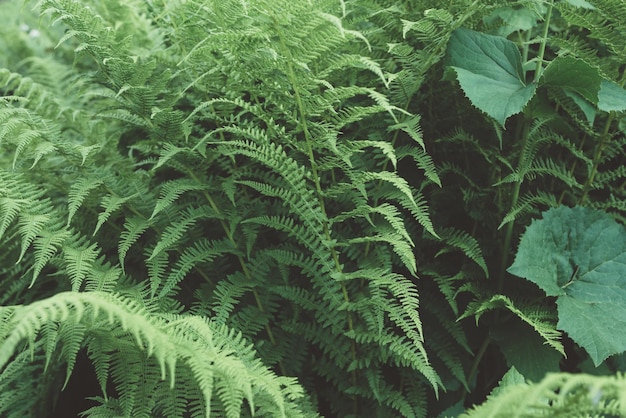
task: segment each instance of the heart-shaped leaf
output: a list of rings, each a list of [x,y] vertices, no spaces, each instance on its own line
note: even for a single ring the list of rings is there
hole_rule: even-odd
[[[517,46],[512,42],[503,37],[490,35],[463,28],[459,28],[452,32],[447,51],[447,66],[454,71],[462,89],[474,106],[490,116],[503,126],[509,117],[522,111],[535,93],[536,87],[534,83],[526,84],[522,63],[521,55]]]
[[[563,56],[553,59],[545,69],[540,80],[540,84],[553,87],[559,87],[566,91],[572,91],[577,93],[583,97],[588,101],[595,104],[598,103],[598,95],[603,79],[599,72],[598,68],[589,64],[584,60],[568,56]]]
[[[523,234],[514,263],[508,270],[512,274],[536,283],[547,295],[557,297],[558,317],[557,328],[567,332],[572,339],[587,351],[596,366],[612,355],[626,351],[626,292],[626,230],[604,212],[581,207],[571,208],[561,206],[544,212],[542,220],[535,220]]]

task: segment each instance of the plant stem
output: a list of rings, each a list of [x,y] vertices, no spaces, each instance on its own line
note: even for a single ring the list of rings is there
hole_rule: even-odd
[[[523,182],[525,174],[521,169],[525,164],[525,148],[527,146],[532,118],[528,110],[524,113],[524,117],[521,134],[521,150],[517,168],[520,175],[513,188],[511,199],[510,209],[513,210],[518,203],[521,186]],[[503,247],[500,269],[498,275],[497,292],[501,293],[504,286],[504,279],[506,272],[515,222],[513,220],[507,224]],[[539,52],[537,58],[537,63],[533,83],[538,82],[542,72],[546,46],[553,6],[553,1],[551,1],[548,7],[544,21],[543,32],[539,48]]]
[[[325,207],[325,203],[316,161],[310,132],[308,128],[306,111],[303,102],[301,98],[296,75],[293,66],[293,58],[290,50],[285,43],[285,39],[278,22],[274,16],[271,17],[273,21],[283,50],[287,56],[287,62],[288,78],[293,88],[297,107],[301,125],[304,136],[312,175],[318,200],[324,221],[322,224],[325,237],[329,243],[332,239],[327,221],[328,218]],[[343,272],[343,268],[339,260],[339,256],[335,248],[328,246],[338,274]],[[350,298],[345,284],[342,280],[340,284],[344,300],[346,304],[350,302]],[[351,356],[353,363],[357,357],[355,340],[351,340]],[[353,331],[354,327],[351,313],[347,311],[347,323],[349,331]],[[351,376],[352,384],[356,389],[357,383],[357,378],[356,371],[352,371]],[[358,408],[356,396],[353,399],[353,412],[356,417]]]
[[[544,25],[543,30],[542,37],[540,42],[539,51],[537,58],[536,68],[533,82],[537,83],[541,76],[543,68],[543,64],[549,29],[550,22],[552,14],[553,6],[553,0],[551,0],[548,7],[544,21]]]
[[[578,203],[582,205],[586,203],[588,197],[588,193],[595,179],[603,152],[606,145],[608,141],[610,127],[613,121],[615,113],[611,112],[608,117],[603,131],[601,137],[600,143],[598,145],[594,154],[592,170],[584,185],[582,194],[580,199]]]
[[[247,266],[246,262],[241,255],[237,255],[237,259],[242,269],[242,271],[246,277],[252,284],[253,278],[251,273]],[[236,242],[231,230],[223,219],[219,221],[226,235],[231,243],[236,247]],[[203,190],[203,195],[210,206],[217,214],[221,214],[221,211],[209,193]],[[256,289],[251,290],[258,308],[260,312],[264,314],[266,312]],[[277,343],[268,322],[266,323],[264,327],[267,335],[272,345],[276,347]],[[282,360],[278,360],[278,366],[282,375],[287,375]],[[186,173],[195,181],[200,183],[200,181],[196,175],[190,169]]]
[[[610,136],[609,131],[615,117],[615,113],[610,111],[601,136],[601,140],[594,155],[592,170],[584,185],[583,192],[578,204],[584,204],[588,197],[588,193],[598,171],[598,168],[602,154]],[[618,82],[622,88],[626,82],[626,72],[622,72],[620,79]]]
[[[518,202],[523,181],[525,176],[526,156],[525,151],[529,141],[531,122],[532,124],[532,114],[527,108],[523,116],[521,132],[518,130],[516,135],[517,139],[521,141],[521,147],[517,170],[519,177],[513,187],[511,198],[510,210],[514,209]],[[497,280],[497,293],[501,294],[504,288],[504,284],[511,246],[515,221],[511,220],[507,225],[503,245],[500,268]],[[553,6],[553,1],[550,1],[544,22],[543,32],[541,40],[533,82],[537,83],[540,79],[543,68],[543,63]],[[491,341],[491,337],[487,334],[474,360],[468,376],[469,381],[474,378],[478,367]],[[498,312],[496,312],[496,323],[498,320]]]
[[[486,352],[488,347],[492,340],[488,334],[484,340],[475,357],[467,377],[467,382],[469,386],[477,374],[479,365]],[[467,394],[467,389],[464,389],[463,392],[462,399],[464,399]]]
[[[521,186],[523,182],[523,178],[525,174],[521,172],[521,168],[525,165],[525,149],[528,142],[531,118],[525,114],[524,118],[521,136],[522,136],[521,141],[522,145],[520,153],[519,161],[517,166],[520,177],[515,183],[513,189],[511,199],[510,209],[513,210],[518,203]],[[505,278],[512,238],[515,221],[511,220],[507,225],[504,240],[497,286],[497,293],[501,293],[504,286],[504,278]]]

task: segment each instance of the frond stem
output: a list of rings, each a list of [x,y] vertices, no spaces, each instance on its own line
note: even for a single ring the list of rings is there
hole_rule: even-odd
[[[506,272],[515,222],[513,220],[508,223],[503,244],[503,248],[497,286],[497,292],[501,293],[504,286],[504,279]],[[541,39],[534,78],[534,82],[537,83],[541,76],[550,23],[553,7],[553,0],[551,0],[548,7],[544,21],[543,33]],[[521,137],[521,151],[518,164],[518,172],[525,163],[525,149],[527,145],[530,132],[530,126],[532,119],[529,111],[525,110],[524,115]],[[513,210],[518,202],[521,188],[524,178],[524,173],[518,173],[522,176],[516,181],[512,192],[510,209]]]
[[[324,217],[323,226],[325,237],[329,243],[332,240],[327,221],[328,217],[326,212],[324,198],[313,148],[311,136],[307,122],[307,114],[301,97],[293,64],[294,59],[291,53],[285,42],[285,37],[275,16],[271,15],[271,18],[280,41],[281,46],[287,57],[287,63],[288,77],[293,89],[301,125],[306,144],[308,157],[317,197],[320,205],[320,209]],[[329,247],[337,272],[342,273],[343,268],[339,260],[338,254],[334,247]],[[345,283],[341,282],[341,287],[344,300],[347,303],[351,302]],[[348,310],[347,317],[348,327],[349,331],[353,331],[354,327],[351,313]],[[356,361],[356,346],[354,341],[351,341],[351,352],[352,360]],[[356,372],[352,371],[352,383],[355,387],[357,383]],[[354,399],[354,414],[356,415],[357,409],[356,396]]]
[[[544,21],[544,25],[543,30],[541,41],[539,47],[539,53],[537,57],[537,61],[536,68],[534,76],[534,82],[537,83],[541,77],[543,68],[543,63],[549,30],[553,7],[554,0],[550,0]]]
[[[467,382],[472,382],[476,376],[480,363],[486,352],[492,340],[490,336],[487,335],[479,349],[475,357],[469,372],[467,376]],[[467,388],[463,389],[462,399],[464,400],[467,394]]]
[[[251,272],[249,270],[245,261],[241,255],[237,255],[238,261],[246,278],[251,282],[253,281]],[[220,223],[227,237],[232,244],[236,246],[236,242],[232,232],[224,220],[220,220]],[[221,211],[209,193],[203,190],[203,195],[211,207],[217,214],[221,214]],[[258,308],[261,313],[266,313],[264,306],[256,289],[252,289],[252,293]],[[270,341],[273,346],[277,345],[276,340],[268,323],[266,323],[264,328]],[[282,375],[287,375],[283,364],[282,360],[279,360],[278,364]],[[192,172],[188,170],[188,174],[195,182],[200,182],[197,176]]]
[[[607,144],[608,140],[610,136],[609,131],[615,115],[614,112],[610,112],[606,122],[601,136],[601,140],[596,149],[593,160],[593,164],[591,172],[586,181],[583,188],[583,192],[581,197],[579,200],[579,204],[585,204],[587,200],[589,191],[593,183],[598,172],[598,168],[602,157],[602,154]]]
[[[500,268],[498,276],[497,289],[497,293],[502,293],[504,285],[504,279],[506,272],[513,233],[515,221],[511,220],[507,225],[503,244]],[[528,140],[530,129],[530,123],[531,119],[528,115],[524,115],[523,128],[522,127],[521,140],[522,144],[520,154],[518,165],[518,171],[525,163],[525,150]],[[510,209],[513,210],[518,202],[524,175],[523,173],[518,173],[522,176],[514,183],[511,199]]]

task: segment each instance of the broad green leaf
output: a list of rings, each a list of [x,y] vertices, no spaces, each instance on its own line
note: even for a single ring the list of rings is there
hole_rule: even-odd
[[[457,417],[466,411],[465,410],[462,399],[456,403],[440,413],[438,417],[438,418],[442,418]]]
[[[516,31],[528,31],[537,26],[538,14],[526,7],[516,8],[508,6],[504,6],[495,10],[489,15],[482,20],[490,27],[495,27],[493,34],[505,37]]]
[[[494,388],[489,397],[497,396],[504,389],[511,386],[521,385],[526,384],[526,377],[522,374],[513,366],[505,374],[501,380],[496,388]]]
[[[598,108],[603,111],[616,111],[620,112],[626,110],[626,90],[620,86],[614,83],[605,80],[601,84],[599,95]]]
[[[603,79],[597,68],[580,59],[568,56],[556,57],[545,69],[540,80],[540,85],[546,85],[552,87],[559,87],[566,91],[573,91],[579,94],[591,103],[598,103],[598,94]]]
[[[489,35],[463,28],[459,28],[452,32],[447,52],[448,56],[447,65],[454,71],[462,89],[474,106],[484,112],[498,122],[503,127],[508,117],[521,112],[535,93],[536,87],[534,83],[526,84],[520,51],[514,43],[502,37]]]
[[[597,104],[597,108],[602,111],[626,111],[626,90],[617,84],[604,79],[597,68],[580,59],[567,56],[554,59],[546,68],[540,81],[540,85],[562,88],[582,109],[589,121],[590,115],[586,105],[579,97],[583,97],[586,102]]]
[[[614,374],[615,370],[613,368],[614,359],[612,357],[610,366],[607,361],[598,366],[595,365],[590,358],[586,358],[581,362],[576,365],[577,370],[583,373],[592,375],[597,376],[605,376]]]
[[[506,321],[508,322],[496,326],[491,329],[490,335],[497,343],[509,366],[514,367],[529,380],[533,382],[540,382],[547,372],[559,372],[559,363],[562,358],[561,354],[547,345],[545,340],[534,330],[526,324],[518,321]]]
[[[545,211],[542,220],[536,220],[527,229],[522,237],[514,263],[508,270],[512,274],[536,283],[549,296],[557,296],[558,318],[557,328],[567,332],[572,339],[587,351],[596,366],[612,355],[626,351],[626,299],[626,231],[606,213],[582,207],[570,208],[563,206]]]

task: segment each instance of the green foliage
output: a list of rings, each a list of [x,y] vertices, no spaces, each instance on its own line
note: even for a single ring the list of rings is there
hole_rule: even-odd
[[[536,384],[528,384],[520,373],[513,368],[503,376],[503,380],[493,391],[488,401],[460,416],[464,418],[479,417],[579,417],[602,416],[621,416],[626,412],[624,408],[624,379],[623,375],[611,376],[574,375],[562,373],[548,374],[545,379]]]
[[[520,51],[514,43],[503,37],[490,35],[460,28],[452,32],[448,49],[448,66],[455,71],[457,78],[462,89],[475,106],[503,125],[509,117],[521,111],[533,96],[537,87],[534,83],[526,84]]]
[[[557,326],[564,331],[577,343],[587,351],[596,366],[611,355],[626,351],[626,345],[619,337],[621,314],[624,310],[623,280],[625,276],[626,254],[626,230],[604,212],[583,208],[558,207],[544,213],[542,220],[533,222],[522,236],[515,262],[507,271],[536,283],[549,296],[557,297],[559,322]]]
[[[624,343],[606,335],[624,314],[623,304],[606,287],[619,281],[619,261],[626,210],[624,158],[626,94],[623,76],[626,6],[615,1],[447,0],[442,2],[369,0],[278,1],[42,0],[36,3],[4,2],[0,24],[0,110],[0,415],[9,417],[82,416],[174,417],[303,416],[355,417],[514,416],[594,416],[623,413]],[[73,384],[86,374],[94,379],[80,391]]]
[[[43,349],[45,356],[45,370],[53,363],[65,362],[67,366],[66,386],[79,350],[84,343],[98,373],[98,380],[106,398],[106,381],[109,377],[118,382],[121,393],[119,403],[107,401],[93,411],[105,408],[117,409],[117,414],[125,416],[148,416],[154,411],[169,411],[167,416],[184,416],[184,405],[171,405],[172,398],[181,398],[186,401],[201,401],[193,416],[210,416],[212,411],[221,409],[229,417],[240,416],[242,402],[246,400],[252,413],[257,410],[275,416],[302,416],[294,401],[303,395],[301,389],[291,378],[278,377],[255,358],[255,353],[241,335],[197,317],[149,312],[134,299],[97,291],[80,293],[64,292],[28,305],[2,308],[3,326],[0,366],[5,365],[16,348],[27,338],[30,352]],[[7,399],[2,407],[11,415],[15,413],[15,402],[20,396],[10,395],[14,388],[7,384]],[[8,370],[2,376],[8,381],[18,381],[27,377],[22,369]],[[59,343],[63,345],[60,354],[53,359]],[[39,333],[44,343],[40,344],[34,339]],[[177,372],[188,376],[176,380]],[[153,369],[155,373],[145,373],[146,369]],[[218,399],[211,399],[215,390]]]
[[[522,111],[535,94],[538,87],[557,88],[581,100],[576,103],[582,107],[582,103],[588,102],[603,111],[621,111],[626,109],[626,90],[602,77],[597,68],[581,59],[568,56],[560,56],[551,61],[540,74],[540,78],[535,77],[535,82],[526,83],[520,52],[515,44],[505,38],[459,28],[452,33],[448,49],[448,66],[454,71],[462,89],[474,105],[504,126],[509,117]]]

